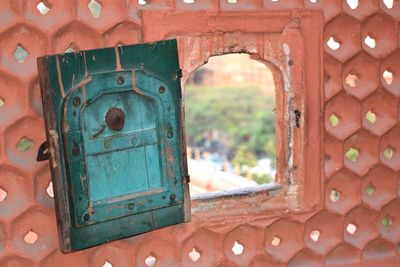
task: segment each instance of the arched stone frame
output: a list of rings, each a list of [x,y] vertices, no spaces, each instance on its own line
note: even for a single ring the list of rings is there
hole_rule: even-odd
[[[184,97],[184,85],[191,72],[207,62],[208,58],[229,53],[249,53],[253,59],[263,62],[273,73],[276,86],[277,112],[277,137],[278,169],[277,181],[279,185],[264,185],[248,190],[240,190],[231,194],[212,194],[194,198],[191,204],[194,218],[217,220],[223,220],[224,216],[235,215],[238,221],[251,214],[253,217],[258,214],[263,217],[272,217],[281,214],[316,211],[322,207],[322,187],[323,167],[322,139],[323,125],[322,117],[323,105],[322,62],[322,18],[318,12],[278,12],[265,12],[248,15],[242,24],[229,24],[229,32],[224,28],[227,23],[231,23],[238,14],[199,14],[195,12],[184,16],[178,12],[162,16],[151,11],[143,13],[143,19],[149,23],[156,18],[159,24],[171,24],[164,32],[162,27],[143,38],[148,41],[160,39],[177,38],[182,76],[182,88]],[[182,23],[183,20],[192,21],[196,20],[196,25]],[[170,32],[171,27],[175,30]]]

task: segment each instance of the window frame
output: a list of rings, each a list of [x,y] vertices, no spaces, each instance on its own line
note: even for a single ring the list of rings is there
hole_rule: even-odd
[[[231,53],[248,53],[254,59],[264,62],[273,73],[277,90],[276,99],[283,102],[280,106],[284,110],[277,110],[277,175],[276,180],[278,184],[241,190],[229,193],[217,193],[194,197],[191,202],[192,218],[222,220],[227,217],[236,216],[240,221],[243,216],[250,216],[254,219],[257,215],[271,217],[289,213],[307,212],[320,210],[323,206],[323,119],[323,63],[323,47],[322,42],[323,18],[320,12],[312,11],[299,11],[294,14],[290,12],[264,12],[246,13],[246,24],[233,23],[239,15],[243,19],[243,13],[235,12],[227,14],[213,13],[209,14],[197,13],[189,14],[173,13],[160,17],[156,11],[145,11],[142,15],[147,24],[156,19],[163,25],[170,25],[165,30],[161,29],[147,36],[145,41],[152,41],[161,38],[176,38],[178,42],[180,64],[183,73],[182,86],[184,95],[184,85],[191,72],[208,61],[208,57]],[[182,145],[183,159],[186,160],[185,134],[183,134]],[[184,21],[197,21],[197,25],[190,25]],[[182,121],[184,121],[184,102],[182,108]],[[296,120],[296,111],[300,111],[300,117]],[[169,31],[173,27],[173,32]]]

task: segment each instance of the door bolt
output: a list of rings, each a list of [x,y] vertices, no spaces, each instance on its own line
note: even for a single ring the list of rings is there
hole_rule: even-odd
[[[75,106],[79,106],[81,103],[81,99],[77,96],[73,98],[73,105]]]
[[[167,136],[168,138],[172,138],[174,136],[173,132],[172,127],[170,127],[167,133]]]
[[[123,76],[119,76],[117,80],[117,83],[120,85],[124,84],[124,77]]]

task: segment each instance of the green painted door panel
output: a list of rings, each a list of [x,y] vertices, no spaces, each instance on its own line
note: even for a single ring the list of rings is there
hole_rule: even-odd
[[[182,152],[185,148],[182,134],[180,73],[176,41],[170,40],[147,44],[108,48],[42,57],[38,59],[39,72],[47,135],[53,183],[55,187],[55,198],[61,251],[68,252],[78,250],[174,224],[190,220],[190,212],[187,169]]]

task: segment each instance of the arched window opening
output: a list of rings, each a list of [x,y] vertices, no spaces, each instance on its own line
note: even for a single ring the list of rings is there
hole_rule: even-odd
[[[191,177],[190,191],[192,195],[210,192],[224,191],[270,183],[275,181],[276,163],[276,145],[275,130],[276,126],[275,111],[275,85],[272,72],[261,62],[251,59],[248,54],[227,54],[227,55],[211,57],[208,62],[191,73],[185,87],[185,123],[189,173]]]

